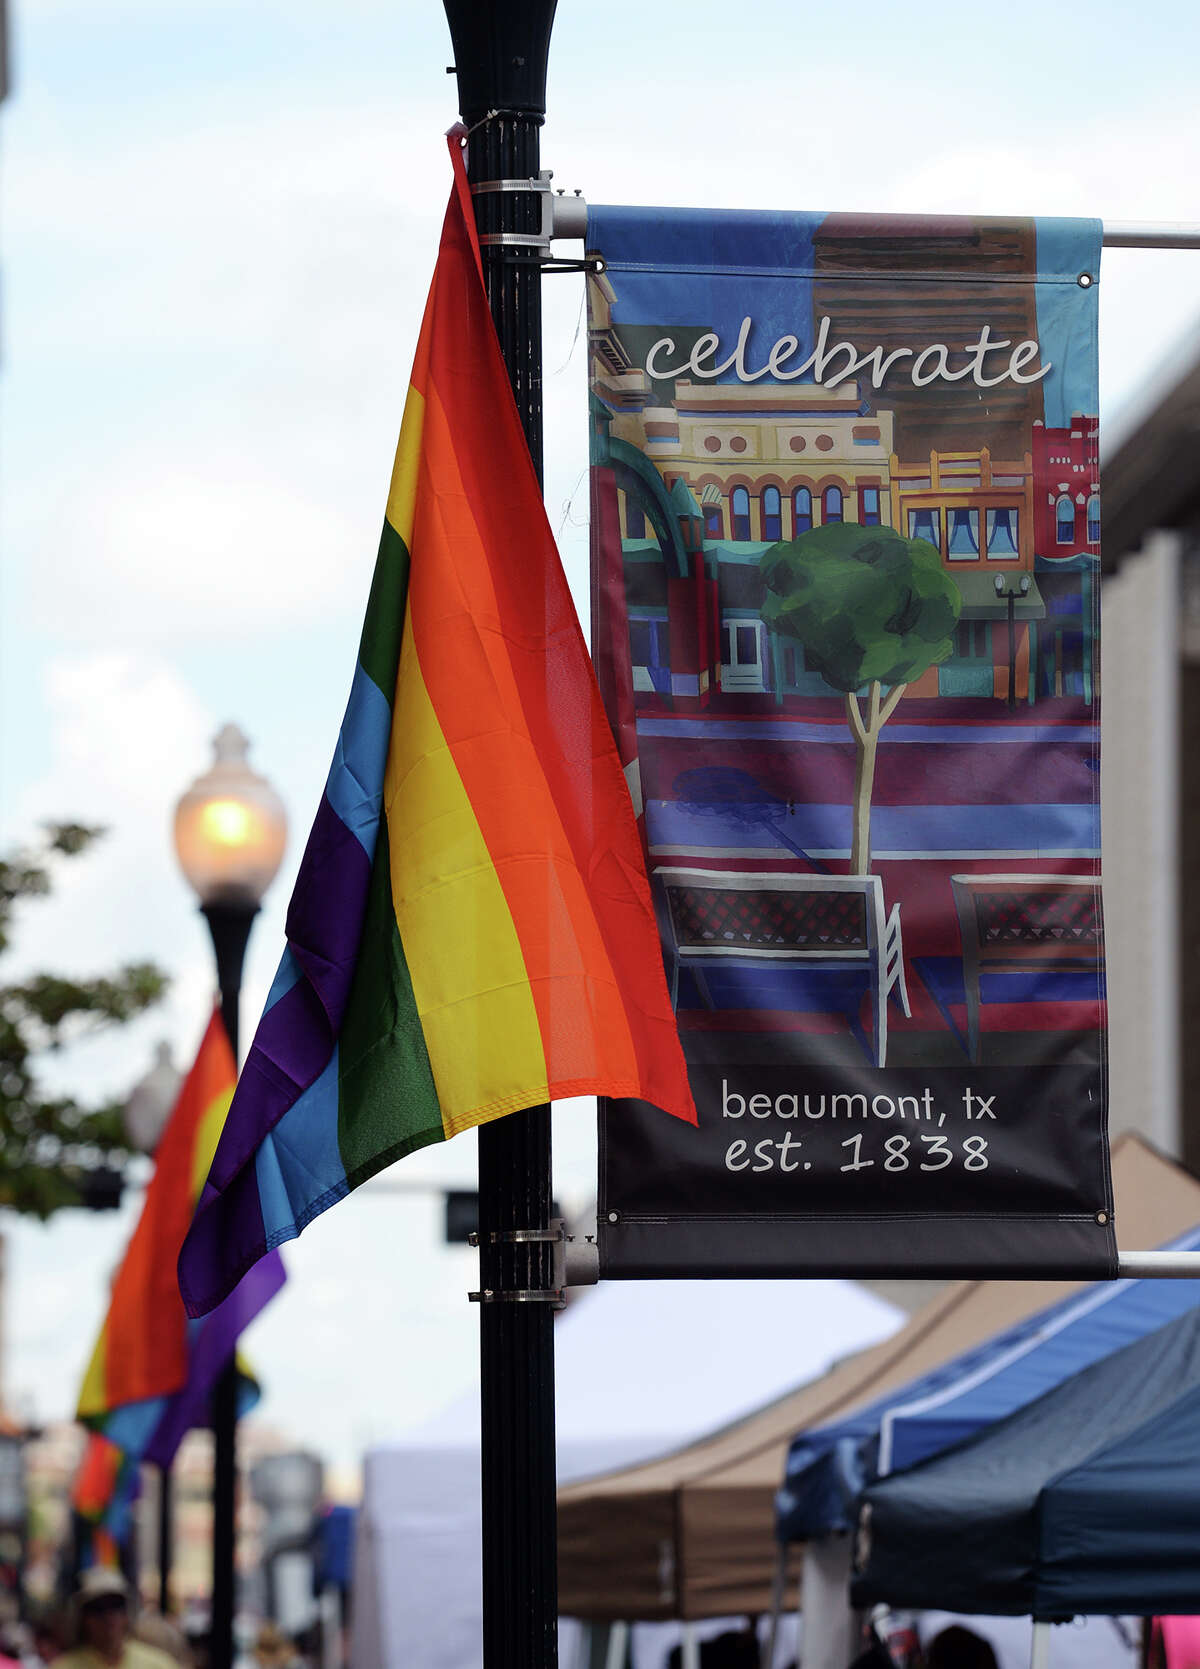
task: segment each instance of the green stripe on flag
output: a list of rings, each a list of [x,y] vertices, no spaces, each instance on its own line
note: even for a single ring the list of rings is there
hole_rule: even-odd
[[[339,1101],[338,1144],[348,1180],[352,1187],[409,1152],[445,1138],[441,1112],[392,902],[387,818],[381,818],[357,966],[339,1041]]]
[[[393,702],[405,613],[410,565],[410,556],[404,541],[385,519],[359,647],[359,661],[363,669],[382,692],[391,707]]]

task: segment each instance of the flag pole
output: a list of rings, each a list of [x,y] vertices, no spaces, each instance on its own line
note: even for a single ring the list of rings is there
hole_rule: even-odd
[[[235,1350],[221,1371],[212,1391],[211,1417],[214,1437],[212,1582],[209,1669],[232,1669],[234,1658],[234,1625],[236,1610],[236,1536],[238,1381]],[[216,957],[221,1014],[236,1065],[239,1058],[239,1015],[242,972],[246,947],[258,904],[250,901],[213,901],[200,906],[209,926]]]
[[[543,1105],[492,1122],[479,1129],[483,1669],[553,1669],[557,1662],[557,1572],[554,1413],[553,1307],[544,1301],[552,1288],[550,1107]],[[541,229],[542,200],[533,190],[511,190],[511,183],[538,178],[548,54],[556,0],[443,0],[454,44],[460,115],[468,128],[467,173],[471,187],[508,181],[508,188],[475,193],[476,221],[482,239],[497,233],[535,236]],[[542,375],[540,269],[537,251],[519,243],[483,242],[482,258],[489,303],[535,470],[542,477]]]

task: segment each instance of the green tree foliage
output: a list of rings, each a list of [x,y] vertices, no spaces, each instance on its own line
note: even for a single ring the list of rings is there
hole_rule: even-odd
[[[151,963],[131,963],[104,977],[79,979],[48,973],[36,973],[14,983],[0,983],[0,1205],[45,1218],[61,1207],[86,1203],[89,1182],[103,1167],[121,1167],[128,1156],[119,1102],[86,1108],[72,1097],[46,1095],[37,1082],[37,1060],[101,1029],[127,1022],[158,1000],[166,989],[166,977]],[[41,848],[0,855],[0,954],[9,947],[15,912],[23,901],[45,895],[51,890],[51,867],[56,858],[80,855],[103,831],[75,824],[49,825]]]
[[[909,683],[952,653],[954,628],[961,609],[961,594],[942,566],[938,552],[925,541],[906,539],[892,529],[846,523],[823,526],[771,547],[760,559],[766,594],[762,613],[770,628],[803,644],[806,665],[845,695],[847,719],[858,748],[851,871],[860,875],[870,870],[870,811],[878,737]]]

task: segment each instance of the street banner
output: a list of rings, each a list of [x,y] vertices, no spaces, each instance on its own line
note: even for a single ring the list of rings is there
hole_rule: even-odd
[[[594,660],[640,824],[668,983],[700,1122],[693,1128],[634,1101],[601,1105],[600,1267],[605,1276],[868,1274],[1106,1275],[1117,1260],[1106,1137],[1105,969],[1100,896],[1098,419],[1096,330],[1101,224],[1081,221],[591,208],[588,238]]]

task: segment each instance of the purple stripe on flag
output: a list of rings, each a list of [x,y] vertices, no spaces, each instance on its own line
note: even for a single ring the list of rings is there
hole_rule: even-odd
[[[325,1068],[334,1045],[327,1014],[308,981],[302,978],[263,1015],[247,1058],[213,1159],[204,1198],[212,1187],[224,1189],[249,1160],[263,1138]]]
[[[266,1252],[267,1244],[255,1167],[251,1163],[233,1174],[219,1192],[213,1184],[212,1172],[203,1191],[181,1252],[178,1267],[179,1288],[187,1312],[192,1318],[204,1314],[228,1288],[229,1280],[242,1278]]]
[[[213,1189],[226,1190],[282,1116],[325,1069],[334,1048],[351,985],[370,879],[371,863],[358,840],[344,826],[323,795],[315,819],[290,906],[287,927],[290,953],[303,975],[268,1007],[257,1028],[212,1164],[201,1209]],[[261,1213],[255,1204],[254,1222],[261,1233]]]
[[[318,994],[328,1016],[333,1035],[338,1033],[354,972],[370,880],[371,862],[359,840],[347,829],[323,793],[289,907],[286,926],[289,947]]]
[[[189,1328],[188,1377],[183,1387],[168,1399],[166,1407],[141,1457],[160,1466],[169,1466],[184,1435],[193,1427],[209,1423],[208,1399],[219,1376],[234,1354],[241,1333],[281,1288],[287,1276],[279,1252],[273,1252],[250,1268],[235,1290],[194,1328]]]

